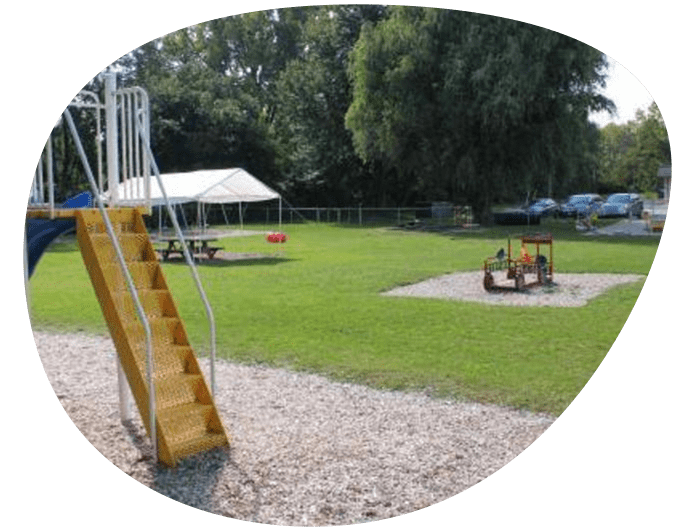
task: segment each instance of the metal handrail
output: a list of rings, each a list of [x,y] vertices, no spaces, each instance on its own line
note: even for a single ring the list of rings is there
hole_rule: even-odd
[[[86,173],[96,202],[103,219],[108,235],[114,246],[120,267],[126,280],[127,286],[136,308],[137,314],[144,327],[146,338],[147,374],[149,386],[149,405],[150,433],[152,441],[155,459],[158,458],[156,423],[156,397],[153,378],[154,374],[154,363],[152,355],[152,334],[150,325],[143,307],[141,303],[133,280],[127,267],[124,256],[100,195],[85,152],[71,115],[67,108],[63,113],[69,127]]]
[[[115,93],[120,102],[121,117],[120,118],[122,135],[120,140],[121,148],[121,175],[124,185],[122,190],[124,197],[119,199],[127,201],[143,199],[148,206],[152,198],[149,184],[151,166],[148,161],[146,152],[137,140],[140,136],[137,123],[137,114],[141,113],[141,110],[149,108],[149,100],[146,91],[138,87],[120,89]],[[144,121],[142,138],[144,144],[149,144],[149,118],[148,113],[142,113],[142,117]],[[143,180],[130,179],[140,176]],[[129,179],[129,191],[127,184]]]
[[[163,184],[159,169],[156,163],[149,143],[145,136],[144,128],[138,117],[135,120],[138,132],[142,139],[142,144],[146,151],[149,162],[158,182],[165,204],[188,265],[205,308],[210,326],[210,377],[212,398],[214,398],[216,389],[215,380],[215,371],[214,367],[216,355],[216,325],[212,309],[203,287],[193,260],[190,253],[176,216],[170,203]]]

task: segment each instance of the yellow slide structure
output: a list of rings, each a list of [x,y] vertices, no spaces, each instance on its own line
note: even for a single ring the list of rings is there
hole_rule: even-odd
[[[109,217],[115,231],[128,268],[151,328],[154,375],[158,460],[173,468],[181,458],[216,447],[229,446],[229,441],[196,357],[189,343],[183,323],[178,313],[147,231],[140,211],[135,208],[108,209]],[[149,390],[147,377],[146,334],[140,321],[114,248],[98,209],[80,209],[75,211],[77,237],[82,255],[116,348],[119,358],[145,427],[150,433]]]

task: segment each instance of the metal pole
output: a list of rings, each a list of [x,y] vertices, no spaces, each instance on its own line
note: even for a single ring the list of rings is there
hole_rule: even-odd
[[[128,422],[131,418],[131,404],[128,383],[118,355],[116,359],[118,374],[119,401],[121,422],[124,423]]]
[[[39,203],[45,203],[45,199],[43,183],[44,179],[43,167],[44,167],[45,158],[42,153],[39,163],[38,168],[38,191]]]
[[[23,255],[24,261],[24,281],[26,298],[27,304],[27,308],[29,316],[31,323],[31,301],[30,288],[28,268],[29,264],[27,239],[26,226],[24,229],[24,251]]]
[[[215,398],[216,389],[215,370],[216,348],[216,324],[210,302],[206,295],[193,260],[188,248],[185,244],[185,240],[172,208],[164,187],[159,170],[152,153],[150,144],[146,141],[143,147],[146,151],[149,162],[159,185],[165,205],[172,219],[176,234],[181,244],[184,255],[199,294],[204,304],[210,328],[210,370],[211,392],[212,398]],[[144,138],[145,133],[142,128],[142,124],[138,120],[136,125],[141,138]]]
[[[102,149],[101,145],[102,141],[101,136],[101,116],[102,110],[97,104],[96,111],[96,140],[97,162],[97,173],[98,185],[99,193],[102,194],[104,192],[103,187],[103,170]]]
[[[46,150],[48,185],[49,200],[50,214],[50,218],[53,219],[55,215],[54,188],[53,160],[52,143],[52,139],[50,134],[46,146]]]
[[[119,174],[117,153],[118,149],[117,138],[117,117],[116,94],[116,79],[114,73],[109,73],[105,75],[105,105],[106,133],[107,169],[108,190],[110,195],[109,200],[109,205],[117,205],[119,200],[118,195],[118,174]]]
[[[158,460],[158,451],[156,427],[156,400],[154,382],[154,369],[152,335],[151,328],[147,316],[139,299],[135,285],[119,245],[117,237],[100,196],[96,182],[90,168],[86,154],[69,111],[65,110],[63,114],[71,131],[73,138],[92,189],[93,194],[105,225],[106,230],[113,245],[122,272],[127,284],[128,290],[134,302],[136,311],[144,329],[146,338],[147,378],[149,389],[149,412],[150,430],[155,460]]]

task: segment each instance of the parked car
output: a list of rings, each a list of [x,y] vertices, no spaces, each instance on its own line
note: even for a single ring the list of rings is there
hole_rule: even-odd
[[[540,223],[540,215],[528,211],[530,210],[517,207],[519,208],[509,208],[493,213],[494,223],[498,225],[536,225]]]
[[[534,201],[527,209],[530,214],[535,214],[541,217],[552,215],[556,216],[558,213],[560,208],[557,202],[550,198],[542,198]]]
[[[606,201],[601,206],[598,212],[599,217],[627,217],[632,215],[638,217],[642,214],[643,206],[643,202],[639,195],[627,193],[617,193],[609,196]]]
[[[634,193],[630,193],[631,198],[633,202],[631,209],[633,216],[640,218],[642,215],[644,208],[644,202],[642,198],[639,194]]]
[[[591,215],[592,213],[597,212],[604,200],[597,194],[579,194],[570,196],[567,202],[563,203],[560,207],[560,215],[564,217],[571,217]]]

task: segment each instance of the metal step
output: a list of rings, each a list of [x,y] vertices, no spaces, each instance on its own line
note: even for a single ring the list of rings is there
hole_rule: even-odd
[[[151,331],[153,372],[156,407],[158,452],[160,461],[174,467],[178,459],[216,446],[227,446],[229,442],[181,320],[150,241],[139,212],[132,209],[118,209],[109,213],[131,277]],[[98,211],[88,210],[77,214],[77,229],[80,248],[127,378],[148,432],[150,415],[148,383],[147,340],[144,326],[139,319],[136,304],[129,290],[114,248]]]

